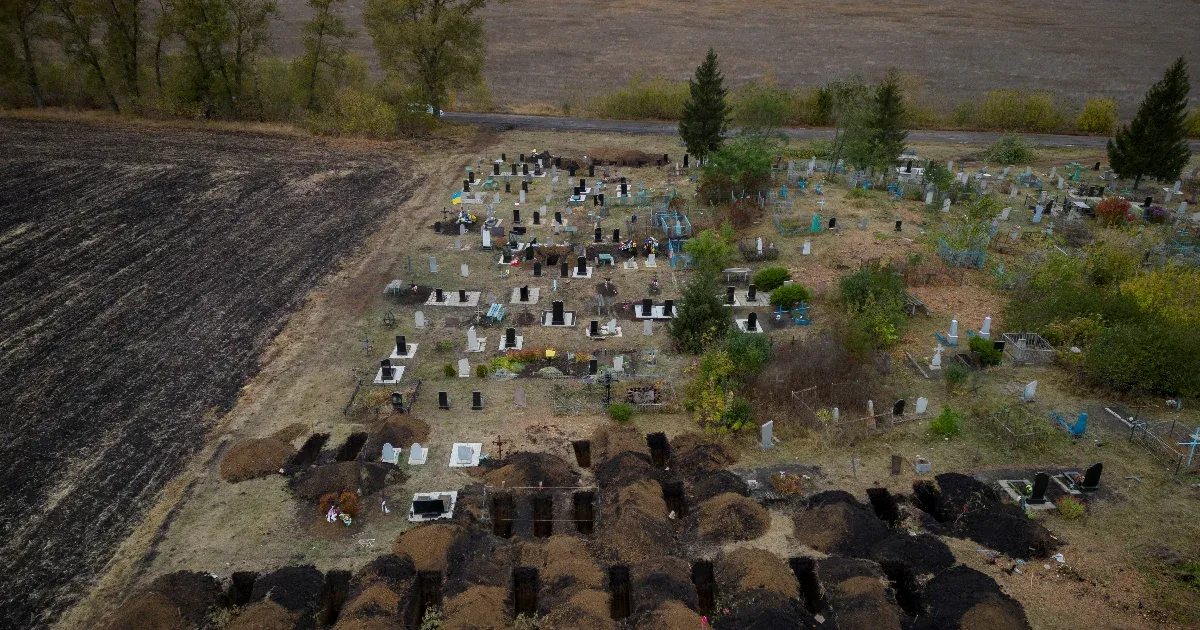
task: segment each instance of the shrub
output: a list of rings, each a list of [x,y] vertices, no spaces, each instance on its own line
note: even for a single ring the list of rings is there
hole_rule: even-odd
[[[707,345],[724,338],[732,324],[732,310],[725,306],[722,299],[718,297],[719,285],[715,276],[711,274],[695,275],[692,281],[688,283],[683,292],[683,304],[677,307],[678,313],[668,324],[670,334],[682,350],[694,354],[701,354]]]
[[[1047,92],[1038,92],[1028,93],[1017,90],[993,90],[986,94],[978,110],[978,114],[974,121],[983,127],[1008,131],[1051,132],[1065,127],[1068,119],[1065,108],[1054,100],[1054,96]]]
[[[388,137],[395,134],[399,126],[401,117],[397,109],[376,96],[361,89],[353,88],[344,88],[335,94],[332,104],[318,115],[310,117],[308,121],[310,129],[316,133],[336,135],[345,135],[352,134],[376,137]]]
[[[437,351],[442,352],[449,352],[454,350],[455,344],[453,340],[445,339],[436,342],[435,347]]]
[[[771,292],[770,303],[784,309],[790,309],[797,305],[799,302],[811,299],[810,293],[804,286],[797,284],[780,286]]]
[[[1142,309],[1160,316],[1174,325],[1192,328],[1200,328],[1200,308],[1197,304],[1197,300],[1200,295],[1200,269],[1180,266],[1167,266],[1132,278],[1123,282],[1119,287],[1122,293],[1131,297]]]
[[[1200,137],[1200,108],[1194,108],[1185,123],[1185,127],[1187,130],[1187,136],[1195,138]]]
[[[903,281],[897,273],[890,267],[882,265],[871,265],[841,279],[839,286],[843,300],[850,306],[863,306],[871,295],[875,296],[876,300],[887,302],[899,302],[902,308],[905,286]]]
[[[722,416],[722,420],[725,428],[732,431],[738,431],[753,426],[754,422],[753,417],[753,412],[750,403],[741,397],[733,399]]]
[[[613,403],[608,406],[608,413],[616,422],[623,423],[629,421],[633,413],[633,406],[627,403]]]
[[[958,435],[962,429],[962,423],[965,418],[964,414],[955,410],[948,405],[943,407],[938,416],[931,421],[929,427],[932,433],[940,437],[948,438]]]
[[[733,96],[733,120],[735,124],[747,129],[765,130],[778,128],[784,125],[791,116],[792,95],[786,90],[769,81],[756,81],[752,80],[740,87]]]
[[[1102,224],[1108,226],[1117,226],[1131,219],[1130,213],[1131,205],[1129,201],[1118,198],[1108,198],[1101,201],[1096,208],[1096,215]]]
[[[725,350],[733,364],[733,376],[743,382],[759,372],[769,360],[771,355],[771,341],[766,335],[745,333],[734,329],[725,339]]]
[[[755,199],[746,197],[737,200],[729,204],[725,208],[724,215],[725,221],[735,229],[739,230],[749,228],[766,213]]]
[[[771,291],[783,285],[784,282],[791,279],[791,275],[789,270],[783,267],[767,267],[755,274],[752,281],[760,291]]]
[[[1055,102],[1053,94],[1046,92],[1035,92],[1026,96],[1023,105],[1024,124],[1023,129],[1028,132],[1039,133],[1047,133],[1066,128],[1068,121],[1067,113]]]
[[[625,119],[677,120],[682,116],[684,102],[689,98],[688,82],[684,81],[674,81],[661,77],[655,77],[647,80],[641,74],[635,74],[631,79],[629,85],[605,96],[599,97],[594,103],[595,114],[606,118]]]
[[[1065,518],[1073,520],[1082,517],[1085,513],[1085,507],[1083,503],[1076,499],[1070,496],[1063,496],[1058,500],[1057,505],[1059,513]]]
[[[979,336],[971,338],[969,345],[972,352],[978,353],[980,362],[983,366],[995,366],[1001,363],[1003,352],[995,347],[992,341]]]
[[[1115,389],[1169,396],[1194,396],[1200,394],[1200,333],[1193,328],[1171,325],[1154,315],[1145,315],[1138,321],[1107,328],[1097,335],[1083,361],[1085,373],[1096,382]]]
[[[991,162],[1007,165],[1030,162],[1033,157],[1033,151],[1021,137],[1014,134],[1007,134],[990,145],[985,154],[985,158]]]
[[[456,376],[457,371],[454,365],[450,364],[445,364],[443,367],[443,372],[444,376],[448,378],[452,378]]]
[[[1117,106],[1114,100],[1110,98],[1089,98],[1078,116],[1076,120],[1076,128],[1079,132],[1102,135],[1110,134],[1115,127],[1117,120]]]
[[[1156,224],[1160,224],[1167,223],[1171,217],[1171,212],[1158,205],[1152,205],[1146,209],[1144,217],[1146,221]]]
[[[481,378],[486,378],[490,374],[491,370],[489,365],[485,363],[481,363],[475,366],[475,373],[476,377]]]
[[[947,388],[953,390],[965,384],[969,377],[969,373],[966,367],[960,363],[955,362],[950,364],[944,368],[944,376]]]
[[[757,136],[741,136],[725,142],[705,163],[700,183],[699,195],[714,203],[723,203],[732,197],[755,196],[769,188],[772,160],[777,148],[775,143],[768,138]]]

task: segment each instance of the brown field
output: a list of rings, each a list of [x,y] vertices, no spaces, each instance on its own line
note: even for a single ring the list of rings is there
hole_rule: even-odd
[[[555,106],[625,84],[635,74],[687,79],[709,45],[721,53],[725,75],[734,84],[770,75],[784,86],[816,85],[856,73],[872,79],[891,65],[926,78],[926,94],[933,104],[955,103],[994,89],[1050,90],[1080,104],[1090,95],[1116,98],[1124,115],[1130,115],[1147,88],[1174,58],[1182,55],[1195,67],[1200,66],[1200,3],[1195,0],[1145,0],[1134,5],[1117,0],[1083,3],[1060,0],[1033,3],[987,0],[938,1],[915,0],[820,2],[816,0],[767,0],[752,3],[715,0],[676,2],[661,0],[526,0],[486,8],[488,56],[485,74],[499,106],[513,107],[540,103]],[[299,25],[309,13],[303,0],[280,1],[280,19],[273,23],[276,51],[290,57],[299,51]],[[351,48],[375,62],[370,40],[361,22],[362,0],[349,0],[346,14],[359,34]]]

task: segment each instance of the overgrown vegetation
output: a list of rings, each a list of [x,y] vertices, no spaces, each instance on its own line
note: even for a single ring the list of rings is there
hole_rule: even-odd
[[[757,272],[753,277],[752,281],[756,286],[757,290],[764,291],[771,291],[783,285],[784,282],[791,279],[791,275],[789,270],[783,267],[766,267]]]
[[[636,73],[628,85],[596,98],[592,106],[591,114],[611,119],[680,120],[685,113],[688,96],[688,87],[686,83],[671,81],[661,77],[646,78]]]
[[[1083,503],[1076,499],[1070,496],[1062,496],[1057,503],[1057,507],[1060,515],[1068,519],[1077,519],[1082,517],[1085,513],[1085,507]]]
[[[931,420],[929,426],[930,431],[935,435],[939,437],[946,438],[957,436],[961,433],[964,420],[965,420],[965,414],[954,409],[946,404],[942,409],[938,416]]]
[[[720,230],[705,230],[684,244],[685,252],[692,255],[695,272],[683,291],[683,302],[678,308],[678,315],[669,322],[669,332],[682,350],[695,354],[701,354],[711,343],[722,341],[732,325],[732,313],[724,304],[718,295],[720,291],[719,274],[727,265],[733,254],[732,229],[726,225]]]
[[[1174,62],[1164,75],[1163,79],[1150,88],[1130,124],[1121,127],[1107,145],[1108,157],[1113,169],[1120,177],[1134,180],[1133,189],[1137,189],[1142,179],[1147,177],[1166,182],[1176,180],[1188,162],[1191,155],[1187,140],[1188,131],[1186,127],[1189,86],[1186,64],[1182,57]]]
[[[874,350],[888,347],[898,342],[907,318],[904,308],[905,285],[903,281],[890,265],[874,264],[842,278],[840,285],[842,299],[851,317],[850,326],[847,336],[847,343],[855,353],[862,355]]]
[[[631,419],[633,412],[633,408],[631,404],[618,402],[609,405],[607,411],[610,417],[621,424],[627,422]]]
[[[704,165],[698,195],[712,203],[731,201],[748,196],[753,197],[765,192],[770,185],[771,163],[777,147],[774,141],[764,136],[740,136],[723,143],[708,159]]]
[[[689,370],[694,377],[685,390],[685,408],[692,412],[705,432],[722,433],[740,430],[754,425],[753,411],[749,401],[737,395],[737,391],[747,385],[770,360],[771,352],[770,340],[764,335],[744,333],[735,330],[725,338],[723,345],[711,344],[696,366]]]
[[[985,155],[987,161],[1007,165],[1012,165],[1031,162],[1033,158],[1033,151],[1021,137],[1014,134],[1007,134],[989,146]]]
[[[1102,98],[1092,97],[1086,101],[1076,120],[1076,130],[1084,133],[1102,135],[1106,135],[1112,132],[1117,122],[1117,104],[1112,98]]]
[[[976,336],[970,339],[969,346],[971,351],[977,354],[981,365],[988,366],[996,366],[1001,363],[1003,356],[1003,352],[995,348],[995,344],[989,339],[986,339],[980,336]]]

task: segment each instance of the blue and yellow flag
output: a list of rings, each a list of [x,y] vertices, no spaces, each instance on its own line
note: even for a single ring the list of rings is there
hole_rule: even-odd
[[[462,191],[456,191],[451,197],[451,201],[452,205],[458,205],[462,203]]]

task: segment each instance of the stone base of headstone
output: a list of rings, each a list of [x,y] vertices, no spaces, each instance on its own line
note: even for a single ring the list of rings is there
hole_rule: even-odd
[[[520,301],[520,288],[513,288],[510,301],[511,304],[528,304],[532,305],[538,303],[540,295],[540,288],[532,287],[529,288],[529,300],[525,302]]]
[[[748,330],[747,324],[748,320],[746,319],[736,319],[735,322],[737,327],[741,332],[755,334],[760,334],[764,333],[763,320],[759,320],[758,324],[755,330]]]
[[[647,268],[657,268],[657,265],[655,260],[649,258],[645,261],[644,266]]]
[[[607,324],[600,327],[600,334],[592,337],[590,330],[590,326],[584,326],[585,335],[589,338],[600,340],[611,338],[618,338],[623,337],[622,327],[618,326],[613,331],[609,331]]]
[[[663,320],[668,320],[674,317],[664,315],[664,306],[658,305],[652,306],[649,317],[646,317],[642,310],[642,303],[635,303],[633,307],[635,319],[642,320],[642,319]],[[678,311],[679,305],[675,304],[675,311]]]
[[[638,270],[638,263],[634,260],[629,260],[624,262],[623,269],[628,270]]]
[[[407,462],[411,465],[422,465],[426,463],[429,447],[423,447],[418,443],[414,443],[410,449],[410,454]]]
[[[1015,504],[1019,504],[1024,496],[1021,489],[1032,486],[1031,480],[1020,479],[1018,480],[999,480],[997,483],[1000,488]],[[1037,504],[1025,502],[1026,508],[1037,511],[1055,510],[1056,506],[1053,501],[1047,500],[1042,503]]]
[[[436,301],[436,293],[431,293],[429,298],[425,303],[426,306],[458,307],[476,307],[479,303],[481,292],[475,291],[468,291],[466,294],[466,301],[459,301],[459,296],[457,291],[443,293],[444,301],[440,302]]]
[[[454,443],[451,449],[449,467],[474,467],[478,466],[482,450],[482,443]]]
[[[571,277],[578,279],[589,279],[592,277],[593,269],[591,266],[587,266],[585,275],[580,273],[578,267],[572,267]]]
[[[400,383],[405,370],[405,366],[393,366],[393,378],[389,380],[383,380],[383,369],[379,367],[373,383],[377,385],[390,385]]]
[[[477,337],[475,347],[468,346],[467,352],[478,353],[484,352],[486,349],[486,345],[487,337]]]
[[[754,300],[749,300],[749,292],[746,291],[735,297],[735,304],[747,307],[764,307],[769,305],[769,293],[760,291],[756,295]]]
[[[394,345],[389,359],[394,360],[405,360],[414,358],[418,344],[414,343],[407,343],[407,355],[399,355],[396,350]]]
[[[573,311],[566,311],[564,314],[564,323],[560,324],[556,324],[552,323],[553,317],[552,311],[543,311],[542,316],[542,325],[549,327],[573,327],[576,323],[576,313]]]
[[[519,335],[515,337],[515,345],[511,348],[507,348],[505,345],[505,340],[502,338],[500,342],[498,350],[502,352],[509,350],[521,350],[523,347],[523,336]]]

